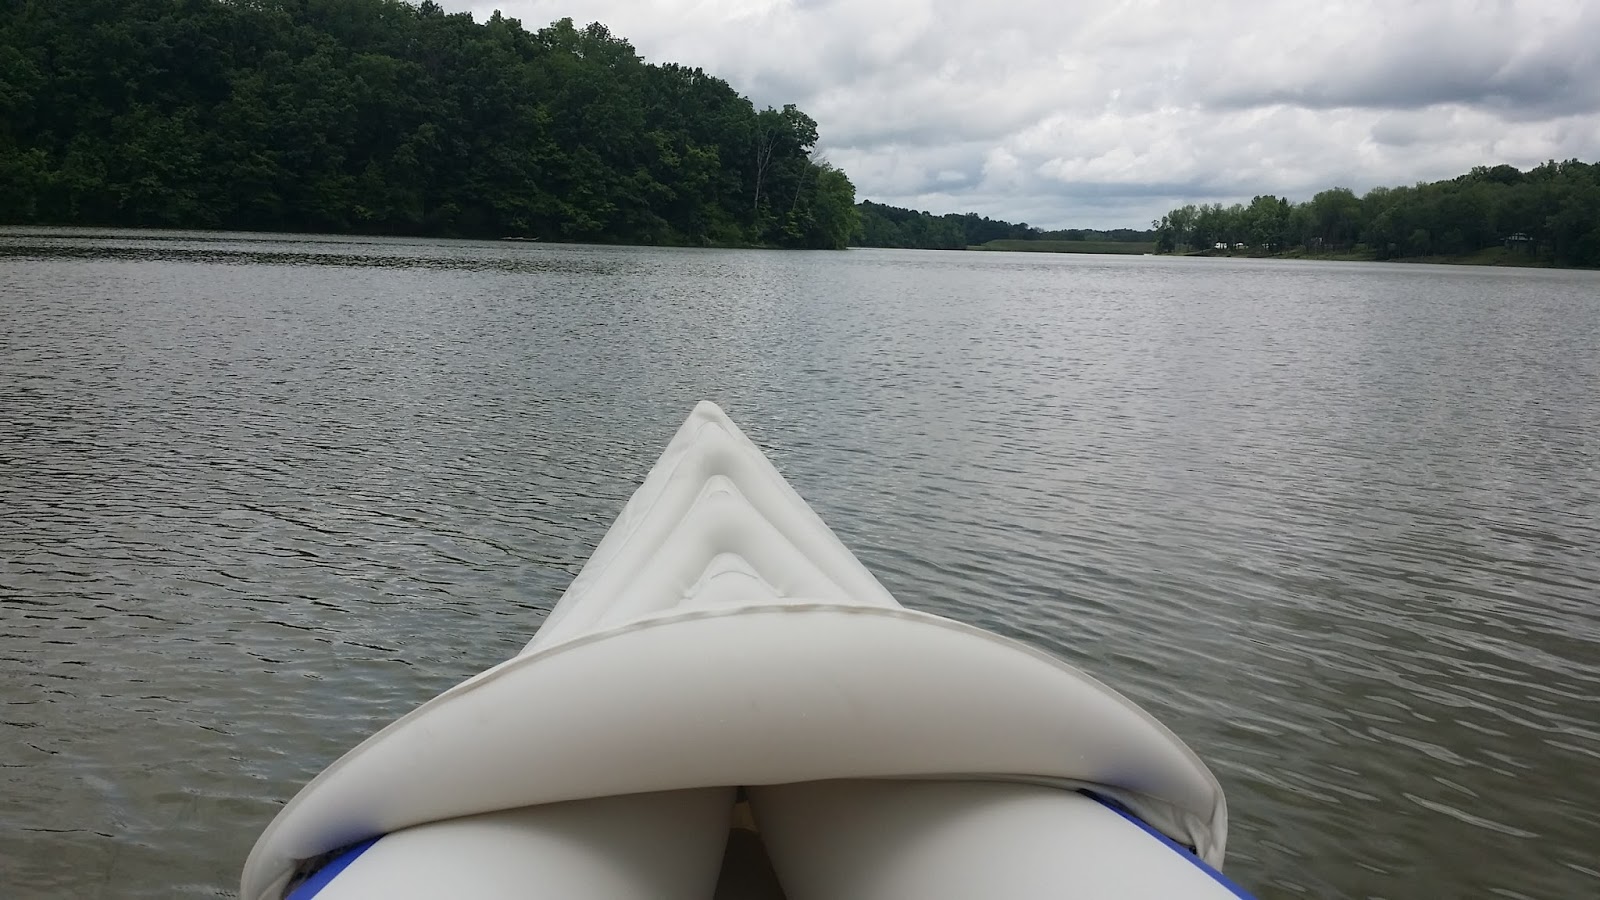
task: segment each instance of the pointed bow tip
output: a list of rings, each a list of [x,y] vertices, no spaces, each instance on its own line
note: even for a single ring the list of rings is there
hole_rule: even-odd
[[[701,400],[694,407],[689,418],[694,419],[709,419],[732,423],[731,419],[719,404],[710,400]]]
[[[701,399],[695,406],[680,428],[662,458],[671,458],[674,450],[682,448],[686,445],[699,442],[704,431],[708,427],[732,436],[757,454],[761,453],[739,426],[716,402]]]

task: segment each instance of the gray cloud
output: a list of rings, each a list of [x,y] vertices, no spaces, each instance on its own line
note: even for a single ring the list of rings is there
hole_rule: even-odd
[[[1230,202],[1266,192],[1301,198],[1335,184],[1358,189],[1453,176],[1479,164],[1531,165],[1552,158],[1600,159],[1600,0],[1423,0],[1410,4],[1363,0],[1324,4],[1134,0],[1078,5],[1052,0],[1016,0],[999,6],[952,0],[654,0],[510,0],[458,3],[484,16],[496,7],[535,28],[563,16],[604,22],[650,59],[702,66],[761,104],[797,103],[819,121],[824,152],[851,175],[861,197],[942,212],[969,211],[1051,227],[1139,225],[1182,202]]]
[[[1269,62],[1270,79],[1220,83],[1204,98],[1224,107],[1248,107],[1279,103],[1316,108],[1418,109],[1448,104],[1488,107],[1516,117],[1529,112],[1536,118],[1556,114],[1595,110],[1600,99],[1600,52],[1595,49],[1596,35],[1600,35],[1600,4],[1504,4],[1475,6],[1469,14],[1417,15],[1414,8],[1393,7],[1411,19],[1383,22],[1371,31],[1309,45],[1291,45],[1292,52]],[[1450,4],[1437,4],[1438,12],[1449,13]]]

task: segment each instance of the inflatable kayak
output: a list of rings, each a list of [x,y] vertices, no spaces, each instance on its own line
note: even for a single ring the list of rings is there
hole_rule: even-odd
[[[1077,669],[1026,645],[898,604],[717,406],[704,402],[695,409],[527,647],[516,657],[455,686],[367,739],[304,786],[262,833],[242,870],[242,900],[459,897],[608,900],[970,900],[974,898],[1223,898],[1247,895],[1220,874],[1228,825],[1223,793],[1215,777],[1185,744],[1140,708]]]

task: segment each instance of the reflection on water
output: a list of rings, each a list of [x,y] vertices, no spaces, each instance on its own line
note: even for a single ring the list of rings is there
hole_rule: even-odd
[[[78,229],[13,229],[0,232],[0,260],[26,259],[205,263],[223,265],[275,265],[333,267],[448,269],[526,274],[545,272],[598,273],[606,270],[602,261],[575,254],[517,253],[507,248],[493,253],[481,252],[487,247],[512,248],[522,243],[459,242],[455,247],[419,240],[355,238],[319,236],[240,235],[241,240],[220,240],[206,233],[116,231],[101,233]]]
[[[253,838],[298,785],[375,728],[522,646],[694,400],[723,402],[902,602],[1020,637],[1075,661],[1147,706],[1195,747],[1226,783],[1234,821],[1229,871],[1266,897],[1589,896],[1600,890],[1600,738],[1599,565],[1600,277],[1594,273],[1204,260],[871,251],[809,254],[173,233],[0,232],[0,879],[10,896],[213,896],[230,891]]]

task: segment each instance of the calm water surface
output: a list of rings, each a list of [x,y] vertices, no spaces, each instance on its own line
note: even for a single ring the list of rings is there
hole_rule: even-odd
[[[1266,898],[1597,897],[1600,886],[1600,274],[1381,265],[874,251],[810,254],[132,233],[0,233],[0,892],[7,897],[229,897],[253,839],[299,785],[363,737],[437,692],[518,651],[696,399],[721,401],[903,603],[1020,637],[1081,665],[1144,705],[1186,739],[1223,779],[1233,815],[1228,871]]]

